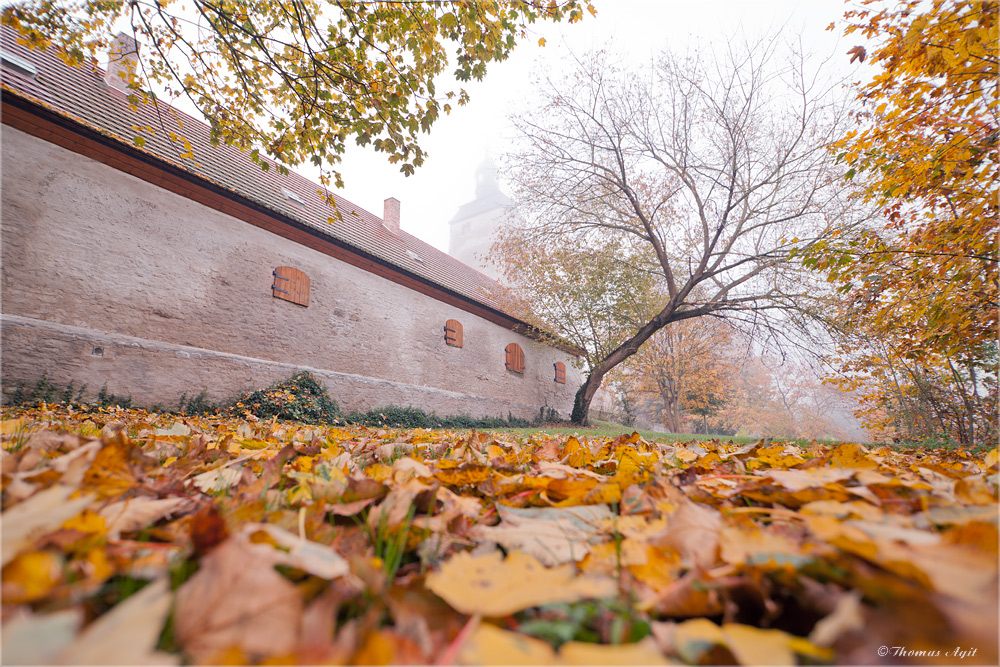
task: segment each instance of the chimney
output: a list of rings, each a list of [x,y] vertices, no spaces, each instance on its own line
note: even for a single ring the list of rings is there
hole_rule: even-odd
[[[395,198],[386,198],[384,202],[383,226],[394,235],[398,236],[400,231],[400,201]]]
[[[124,32],[120,32],[112,45],[109,55],[109,62],[105,79],[107,85],[120,91],[127,92],[129,84],[135,75],[138,59],[138,44],[136,40]]]

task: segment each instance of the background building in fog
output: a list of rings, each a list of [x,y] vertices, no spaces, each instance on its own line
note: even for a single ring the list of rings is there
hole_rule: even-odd
[[[465,264],[478,270],[492,278],[499,279],[498,269],[486,260],[492,243],[495,230],[505,222],[513,210],[514,204],[513,200],[501,191],[497,179],[497,170],[491,159],[487,157],[476,171],[476,190],[475,199],[459,207],[457,214],[450,222],[449,254]]]

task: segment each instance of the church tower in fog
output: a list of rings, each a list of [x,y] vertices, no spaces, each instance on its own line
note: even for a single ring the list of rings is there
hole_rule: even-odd
[[[497,269],[485,261],[493,241],[493,233],[501,224],[505,223],[514,206],[514,201],[501,192],[497,179],[497,169],[488,156],[476,171],[476,190],[475,199],[461,206],[453,219],[449,222],[450,228],[449,255],[495,279],[499,277]]]

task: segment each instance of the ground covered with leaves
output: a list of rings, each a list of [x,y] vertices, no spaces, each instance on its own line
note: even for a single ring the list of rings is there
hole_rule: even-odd
[[[190,417],[114,409],[42,408],[3,410],[2,593],[4,663],[165,664],[903,664],[996,664],[998,611],[997,450],[975,454],[959,449],[903,452],[887,447],[770,442],[656,443],[635,435],[615,438],[314,426],[272,420]]]

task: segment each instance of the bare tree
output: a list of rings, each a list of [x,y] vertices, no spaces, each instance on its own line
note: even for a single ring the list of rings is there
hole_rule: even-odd
[[[576,395],[572,421],[586,423],[591,402],[605,375],[669,323],[711,314],[744,321],[780,335],[784,314],[814,308],[815,287],[795,256],[829,236],[846,210],[843,183],[825,148],[842,130],[846,114],[839,88],[800,51],[774,37],[716,54],[681,58],[666,54],[641,72],[617,67],[602,53],[579,59],[576,73],[561,81],[547,80],[543,107],[516,119],[524,144],[508,160],[527,234],[565,244],[593,243],[611,235],[641,247],[657,276],[663,296],[653,315],[589,367],[589,376]]]

